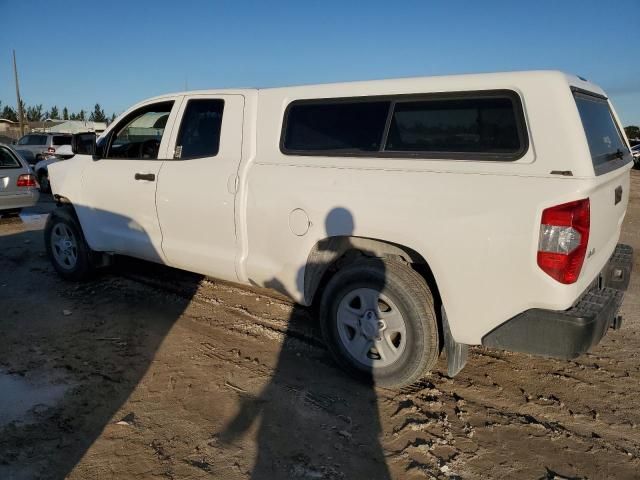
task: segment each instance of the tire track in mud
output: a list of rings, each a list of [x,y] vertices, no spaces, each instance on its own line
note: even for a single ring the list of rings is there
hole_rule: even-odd
[[[466,467],[469,462],[488,462],[494,453],[485,438],[502,428],[517,429],[525,437],[542,437],[563,447],[585,451],[598,450],[604,455],[626,462],[633,468],[639,468],[640,441],[620,435],[620,423],[606,423],[586,405],[577,405],[557,392],[575,385],[590,389],[598,388],[598,379],[593,379],[593,372],[609,376],[608,363],[599,357],[593,362],[567,362],[542,361],[529,372],[537,380],[523,388],[503,387],[508,377],[526,370],[531,358],[517,354],[472,348],[473,368],[453,381],[437,370],[417,384],[397,392],[378,389],[380,414],[384,426],[382,439],[389,464],[404,471],[410,477],[456,478],[457,474],[469,478],[483,478],[477,471]],[[189,315],[190,320],[206,327],[281,343],[289,335],[302,350],[311,348],[319,353],[313,361],[322,361],[324,347],[318,330],[307,314],[300,314],[288,321],[294,310],[291,303],[252,289],[244,289],[205,279],[200,279],[195,290],[181,286],[180,278],[159,278],[131,272],[118,273],[123,278],[145,287],[157,294],[169,293],[188,300],[201,307],[198,313]],[[221,362],[239,366],[246,374],[246,384],[226,386],[240,395],[250,394],[252,384],[272,374],[272,369],[232,349],[225,351],[204,342],[195,346],[198,353]],[[280,388],[311,408],[322,410],[334,420],[341,418],[332,406],[336,399],[324,399],[316,393],[303,391],[297,386],[281,384]],[[542,379],[551,379],[561,383],[553,389],[546,388]],[[246,302],[238,303],[237,296],[247,298]],[[545,471],[540,465],[540,477],[544,479]]]
[[[122,277],[156,291],[169,292],[183,299],[188,299],[208,309],[203,315],[190,315],[191,320],[215,329],[222,329],[227,332],[259,338],[265,338],[282,343],[287,334],[290,338],[287,342],[287,348],[312,349],[322,353],[325,349],[318,329],[311,326],[311,318],[296,318],[288,320],[293,310],[292,304],[252,290],[244,290],[206,279],[201,280],[194,294],[189,294],[189,289],[181,288],[180,284],[126,271]],[[420,477],[427,476],[431,478],[449,478],[447,464],[463,453],[451,446],[452,436],[447,413],[432,414],[427,411],[420,411],[421,415],[428,419],[431,429],[426,429],[427,421],[420,418],[409,419],[405,423],[391,427],[393,440],[386,447],[388,460],[396,465],[409,475],[416,474]],[[255,362],[251,357],[244,357],[238,349],[220,349],[206,341],[193,346],[199,354],[239,368],[246,373],[242,385],[226,381],[224,385],[241,396],[253,396],[252,386],[256,381],[272,374],[272,368]],[[348,426],[348,422],[336,406],[340,399],[303,389],[298,386],[280,382],[277,387],[296,402],[302,403],[308,408],[323,412],[329,422]],[[229,303],[224,295],[252,297],[260,300],[261,314],[256,313],[245,304]],[[377,389],[381,402],[392,404],[394,409],[401,413],[402,401],[396,398],[397,392],[384,389]],[[407,440],[406,446],[398,447],[406,431],[413,431],[413,438]],[[314,360],[335,368],[328,358],[324,360],[321,355],[315,355]],[[433,384],[425,380],[411,388],[415,390]],[[224,311],[226,315],[216,315],[216,308]],[[262,308],[265,304],[272,308],[267,312]],[[216,290],[221,290],[223,294],[217,294]]]
[[[265,337],[277,340],[282,340],[285,334],[311,346],[325,350],[324,344],[320,336],[319,330],[312,325],[311,318],[297,318],[289,319],[293,311],[292,304],[280,300],[274,297],[250,290],[232,287],[206,279],[201,280],[194,294],[176,284],[143,275],[127,272],[123,277],[156,290],[167,291],[184,299],[196,302],[204,305],[221,308],[226,311],[234,314],[234,321],[216,321],[216,325],[244,333],[260,331]],[[257,298],[268,307],[278,308],[282,313],[282,317],[265,312],[259,314],[253,313],[248,306],[236,303],[231,304],[226,302],[221,296],[215,294],[215,289],[220,289],[230,294]]]
[[[401,406],[390,417],[393,428],[389,445],[391,462],[401,458],[407,463],[407,471],[416,470],[432,472],[434,468],[447,475],[464,474],[465,478],[482,478],[488,474],[474,474],[466,467],[471,460],[494,457],[494,451],[484,439],[487,435],[495,437],[496,429],[507,427],[518,431],[523,440],[514,450],[521,450],[527,443],[526,437],[544,437],[549,444],[556,445],[558,450],[566,448],[587,452],[594,451],[613,462],[626,463],[629,471],[636,471],[640,466],[639,459],[640,443],[620,436],[618,431],[604,432],[609,426],[599,421],[597,425],[599,434],[583,425],[585,432],[568,426],[569,415],[549,419],[542,408],[530,405],[523,406],[517,402],[491,402],[489,393],[480,389],[473,391],[463,388],[452,390],[439,382],[436,374],[433,383],[428,382],[423,390],[401,393],[396,398],[389,401],[385,407]],[[535,452],[522,453],[514,463],[536,464]],[[544,479],[544,470],[539,475]]]
[[[220,329],[233,334],[247,335],[260,339],[267,338],[282,344],[285,336],[291,337],[286,341],[287,348],[306,350],[316,350],[313,360],[331,368],[336,368],[324,353],[325,348],[317,328],[313,328],[311,318],[294,318],[289,321],[293,307],[291,303],[249,289],[245,290],[206,279],[200,281],[194,294],[190,294],[190,289],[182,288],[178,282],[173,282],[134,273],[127,272],[119,275],[158,293],[168,292],[183,299],[188,299],[207,309],[202,315],[189,313],[190,320],[209,328]],[[446,435],[423,431],[423,436],[435,437],[424,440],[420,437],[413,439],[413,443],[398,450],[394,448],[396,442],[388,446],[388,459],[408,474],[415,473],[424,476],[446,478],[446,464],[461,453],[450,449]],[[241,397],[250,397],[256,394],[254,390],[255,384],[272,375],[273,369],[245,356],[236,348],[222,349],[205,340],[192,346],[198,354],[222,363],[239,367],[244,373],[242,382],[226,381],[223,386],[233,391]],[[327,417],[326,423],[350,427],[350,422],[343,412],[343,399],[306,389],[280,380],[277,385],[278,390],[292,401],[314,410]],[[252,297],[259,300],[259,314],[245,304],[229,302],[225,295]],[[396,403],[395,410],[402,410],[395,397],[397,392],[378,388],[379,402]],[[431,418],[435,425],[446,424],[448,418],[446,414]],[[217,315],[216,309],[223,311],[225,315]],[[409,428],[400,426],[400,431]],[[400,433],[391,434],[397,437]],[[217,294],[220,289],[223,293]]]

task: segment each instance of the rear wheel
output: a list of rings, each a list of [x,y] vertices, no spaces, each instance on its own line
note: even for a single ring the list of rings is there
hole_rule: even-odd
[[[70,207],[60,207],[50,214],[45,229],[45,246],[49,257],[56,271],[64,278],[68,280],[82,280],[88,278],[93,271],[91,259],[91,251],[86,243],[80,226],[73,212]]]
[[[439,350],[437,320],[433,303],[433,297],[424,279],[408,266],[397,262],[378,259],[365,259],[346,266],[337,272],[328,283],[323,293],[320,309],[322,331],[329,350],[339,364],[349,372],[362,379],[390,388],[402,387],[414,383],[433,367],[438,358]]]

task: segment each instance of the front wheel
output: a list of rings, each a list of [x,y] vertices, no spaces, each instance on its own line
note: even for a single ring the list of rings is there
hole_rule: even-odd
[[[58,274],[68,280],[82,280],[88,278],[93,270],[91,259],[91,251],[84,238],[80,225],[70,207],[60,207],[50,214],[45,227],[45,245],[48,256]]]
[[[423,278],[408,266],[398,262],[371,258],[358,261],[344,267],[331,278],[323,292],[320,309],[322,332],[328,347],[336,361],[348,372],[360,378],[384,387],[397,388],[413,384],[435,365],[439,354],[439,342],[437,322],[432,294]]]
[[[40,186],[40,191],[43,193],[51,193],[51,188],[49,180],[48,172],[44,170],[41,170],[38,174],[38,182]]]

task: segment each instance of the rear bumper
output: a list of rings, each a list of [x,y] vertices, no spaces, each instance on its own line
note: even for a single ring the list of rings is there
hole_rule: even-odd
[[[0,196],[0,210],[10,210],[20,208],[24,208],[33,206],[37,204],[39,197],[39,191],[35,188],[28,193],[12,195],[8,195]]]
[[[482,342],[483,346],[565,359],[574,358],[585,352],[598,343],[610,327],[619,328],[621,320],[617,315],[631,276],[633,249],[627,245],[618,244],[611,258],[598,277],[575,305],[568,310],[558,311],[539,309],[530,309],[512,318],[483,337]]]

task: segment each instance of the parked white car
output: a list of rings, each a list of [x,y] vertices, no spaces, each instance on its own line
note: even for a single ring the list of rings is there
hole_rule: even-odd
[[[49,180],[48,169],[49,165],[73,157],[74,153],[70,144],[58,147],[55,153],[49,154],[39,161],[32,167],[40,186],[40,190],[44,193],[50,193],[51,189]]]
[[[442,349],[446,351],[450,376],[466,363],[467,345],[481,345],[570,359],[596,345],[610,326],[619,327],[618,312],[631,270],[632,248],[617,244],[629,197],[630,151],[616,115],[603,90],[581,78],[557,72],[539,71],[389,80],[281,88],[197,91],[155,97],[132,107],[117,119],[94,144],[91,136],[75,137],[75,158],[48,166],[58,206],[46,226],[45,243],[54,266],[65,279],[82,279],[113,254],[128,255],[236,282],[276,288],[304,306],[319,302],[322,331],[331,353],[346,370],[385,386],[396,387],[412,383],[433,367]]]
[[[35,177],[26,161],[10,146],[0,144],[0,215],[17,214],[24,208],[32,206],[36,204],[39,198],[38,185]]]

